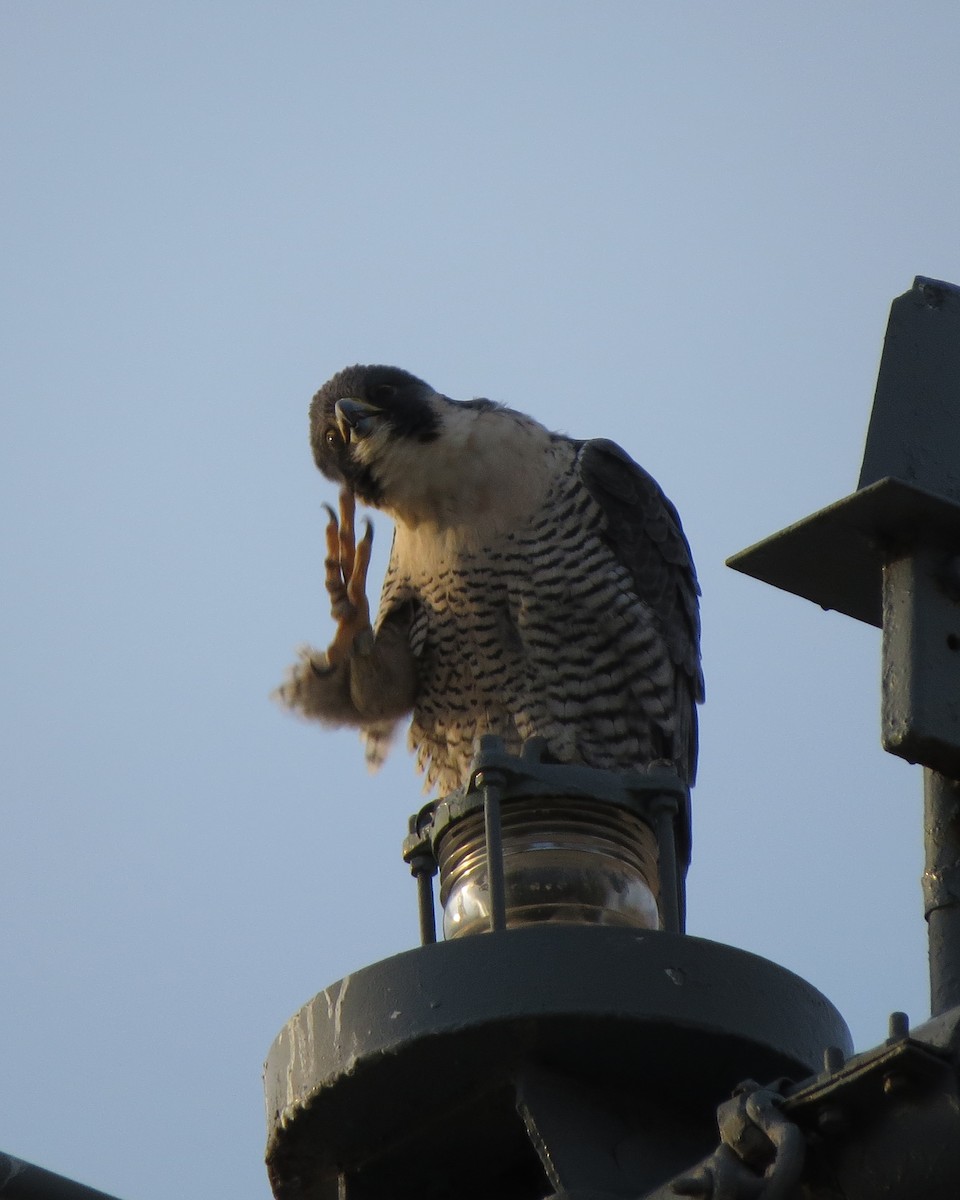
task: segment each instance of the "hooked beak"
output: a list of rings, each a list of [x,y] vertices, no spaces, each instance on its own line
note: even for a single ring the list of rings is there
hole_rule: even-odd
[[[336,402],[334,409],[337,424],[345,443],[367,436],[375,427],[382,410],[362,400],[354,398],[343,398]]]

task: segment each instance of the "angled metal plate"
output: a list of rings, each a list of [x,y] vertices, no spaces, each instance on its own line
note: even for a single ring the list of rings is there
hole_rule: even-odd
[[[960,554],[960,503],[894,478],[883,478],[727,559],[728,567],[809,600],[828,610],[835,610],[875,626],[882,627],[882,570],[886,562],[918,545],[936,545]]]
[[[960,288],[942,281],[917,277],[911,290],[892,301],[858,488],[863,488],[882,478],[892,477],[960,502]]]

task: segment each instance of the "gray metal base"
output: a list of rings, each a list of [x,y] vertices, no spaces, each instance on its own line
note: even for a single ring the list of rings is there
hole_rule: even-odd
[[[275,1196],[284,1200],[356,1200],[490,1196],[538,1199],[557,1192],[636,1197],[712,1149],[716,1141],[715,1108],[742,1079],[806,1078],[820,1070],[825,1046],[851,1050],[849,1032],[834,1006],[807,983],[779,966],[737,949],[682,935],[566,925],[534,926],[425,946],[362,969],[325,989],[286,1025],[272,1047],[264,1070],[269,1133],[267,1160]]]

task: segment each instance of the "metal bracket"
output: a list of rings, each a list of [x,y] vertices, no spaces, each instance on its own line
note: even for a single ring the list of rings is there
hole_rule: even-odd
[[[960,779],[960,287],[918,276],[911,290],[892,302],[858,491],[727,560],[730,567],[883,629],[881,737],[885,750],[925,767],[925,896],[929,933],[932,1013],[937,1014],[960,1003],[960,839],[956,781]]]
[[[887,751],[954,777],[960,775],[960,384],[960,287],[918,276],[912,289],[892,303],[858,491],[727,560],[732,568],[884,630],[882,741]]]

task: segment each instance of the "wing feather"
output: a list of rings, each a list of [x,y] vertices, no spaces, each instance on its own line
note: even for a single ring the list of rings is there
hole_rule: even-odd
[[[617,444],[602,438],[581,443],[578,460],[582,482],[602,509],[606,520],[606,538],[619,561],[630,571],[639,599],[652,611],[677,672],[678,691],[679,757],[687,764],[689,780],[694,780],[697,752],[697,725],[696,704],[705,698],[700,656],[699,588],[692,557],[677,511],[652,476],[630,458]]]

